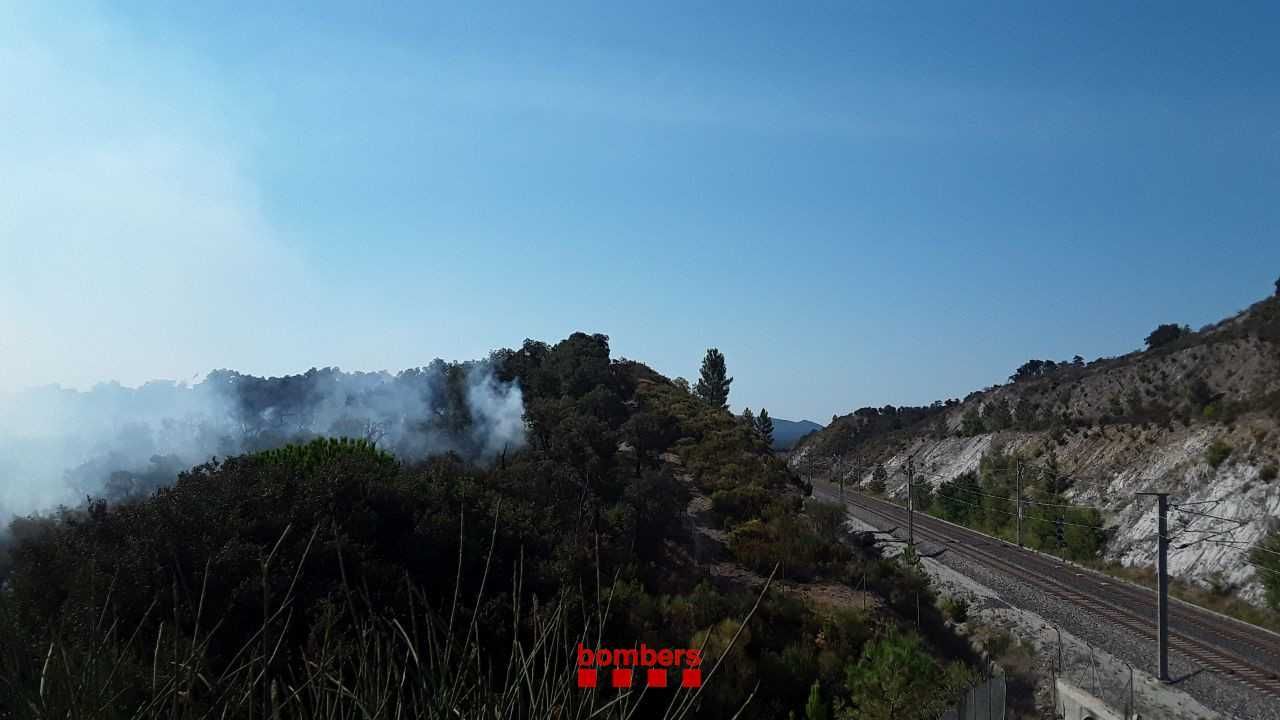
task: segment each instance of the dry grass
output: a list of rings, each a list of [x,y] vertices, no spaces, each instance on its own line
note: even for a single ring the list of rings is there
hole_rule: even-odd
[[[1269,630],[1280,632],[1280,613],[1253,605],[1231,595],[1194,585],[1171,577],[1169,583],[1170,595],[1187,602]],[[1114,563],[1094,564],[1095,569],[1117,578],[1139,584],[1154,589],[1157,585],[1155,570],[1149,567],[1127,567]]]
[[[219,626],[204,627],[201,618],[207,614],[202,595],[192,634],[181,638],[174,630],[176,623],[160,623],[153,636],[142,634],[146,619],[135,628],[123,628],[110,618],[110,591],[96,620],[55,631],[38,658],[0,637],[0,720],[179,718],[185,720],[307,718],[330,720],[501,718],[602,718],[628,720],[637,714],[647,690],[586,690],[576,687],[577,644],[598,647],[614,593],[607,587],[593,612],[566,618],[566,602],[527,610],[516,603],[511,616],[513,643],[500,668],[482,651],[477,610],[467,618],[455,586],[452,605],[446,613],[433,610],[422,593],[408,587],[415,606],[405,617],[377,614],[348,587],[337,594],[345,599],[309,625],[307,645],[296,658],[285,661],[285,630],[292,616],[293,585],[279,602],[265,609],[261,625],[221,671],[214,672],[207,660],[209,643]],[[702,689],[672,688],[662,699],[645,703],[645,716],[682,719],[695,710]],[[740,627],[746,627],[773,579],[772,574]],[[713,681],[720,664],[717,659],[704,677],[704,687]],[[10,618],[0,617],[0,631],[12,627]],[[274,558],[261,561],[264,579]],[[488,575],[488,563],[478,596],[483,597]],[[727,655],[739,638],[735,635],[721,657]]]

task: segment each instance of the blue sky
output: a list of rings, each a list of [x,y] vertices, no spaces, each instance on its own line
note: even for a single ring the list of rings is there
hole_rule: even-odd
[[[0,5],[0,390],[56,381],[68,385],[196,377],[218,366],[271,375],[325,365],[392,370],[441,358],[473,358],[532,337],[554,341],[577,329],[610,334],[616,354],[643,360],[666,374],[693,377],[705,347],[722,348],[736,377],[732,404],[821,421],[863,405],[926,403],[1000,381],[1026,358],[1123,354],[1159,322],[1209,323],[1270,293],[1280,266],[1280,7],[1273,4],[1069,3],[698,4],[686,3],[350,4],[168,3]]]

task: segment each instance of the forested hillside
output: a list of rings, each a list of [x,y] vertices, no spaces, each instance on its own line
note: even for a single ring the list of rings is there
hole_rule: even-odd
[[[118,495],[54,514],[14,520],[0,594],[0,717],[567,717],[784,717],[933,718],[974,676],[974,652],[945,625],[926,577],[912,565],[845,542],[840,510],[806,501],[806,484],[772,453],[758,429],[729,414],[717,392],[666,379],[639,362],[611,359],[607,336],[578,333],[554,345],[530,340],[484,361],[494,387],[520,389],[523,401],[522,443],[495,444],[470,432],[479,412],[458,394],[475,383],[444,383],[435,425],[406,427],[353,412],[352,438],[291,437],[185,470],[172,485],[121,485]],[[704,648],[703,689],[587,690],[575,686],[574,652],[580,642],[590,647]],[[281,408],[280,386],[221,375],[261,390],[258,407]],[[425,438],[430,428],[441,451],[420,454],[389,438]]]
[[[1024,540],[1034,547],[1083,561],[1141,570],[1152,565],[1156,548],[1154,505],[1135,493],[1164,490],[1173,494],[1171,572],[1216,598],[1280,605],[1280,537],[1280,483],[1276,483],[1280,454],[1280,297],[1271,297],[1230,318],[1196,331],[1175,323],[1160,325],[1145,340],[1146,350],[1113,358],[1028,361],[1012,373],[1009,383],[924,407],[865,408],[835,419],[826,429],[805,439],[790,457],[792,467],[804,473],[903,498],[909,459],[916,480],[919,506],[945,517],[1013,539],[1018,487],[1024,492]]]

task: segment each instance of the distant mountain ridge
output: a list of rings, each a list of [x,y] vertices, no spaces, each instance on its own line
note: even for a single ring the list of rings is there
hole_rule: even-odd
[[[795,421],[778,418],[773,418],[773,448],[780,450],[788,449],[795,445],[797,441],[810,433],[824,429],[824,425],[808,420]]]

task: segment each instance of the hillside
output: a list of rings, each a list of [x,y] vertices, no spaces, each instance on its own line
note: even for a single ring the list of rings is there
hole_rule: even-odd
[[[1009,523],[996,520],[1014,507],[1002,499],[1015,494],[1018,474],[1037,517],[1026,530],[1054,535],[1055,498],[1083,513],[1096,508],[1103,527],[1102,550],[1088,560],[1140,568],[1153,564],[1156,550],[1154,500],[1135,493],[1166,490],[1177,507],[1170,517],[1173,540],[1169,568],[1175,576],[1222,594],[1262,604],[1264,572],[1249,563],[1248,551],[1274,528],[1280,518],[1280,483],[1275,482],[1280,456],[1280,298],[1273,297],[1197,332],[1168,330],[1147,350],[1085,363],[1080,357],[1064,362],[1031,361],[1018,370],[1008,383],[927,407],[862,409],[834,420],[826,429],[802,441],[788,460],[796,470],[871,488],[883,481],[889,494],[904,498],[906,461],[913,457],[916,475],[956,517],[983,515],[991,529],[1005,534]],[[1045,550],[1061,541],[1045,540]]]
[[[0,717],[512,717],[788,717],[845,707],[865,718],[934,718],[977,676],[978,655],[945,621],[936,595],[918,567],[845,542],[839,508],[806,501],[807,488],[744,422],[638,362],[611,359],[608,336],[577,333],[553,345],[530,340],[477,362],[435,365],[390,376],[322,371],[271,379],[218,371],[196,391],[158,388],[107,391],[130,407],[157,393],[212,408],[230,423],[197,424],[195,437],[230,431],[191,448],[230,447],[237,453],[166,477],[178,459],[153,462],[144,474],[114,471],[87,505],[13,521],[9,538],[0,537]],[[705,651],[702,688],[580,689],[575,664],[578,642],[601,649],[648,647]],[[97,483],[114,455],[70,476]],[[515,402],[520,433],[499,421]],[[57,392],[59,402],[77,406],[85,399]]]
[[[815,422],[807,420],[794,421],[778,418],[772,418],[773,428],[773,448],[777,450],[785,450],[790,448],[798,441],[807,434],[821,430],[823,426]]]

